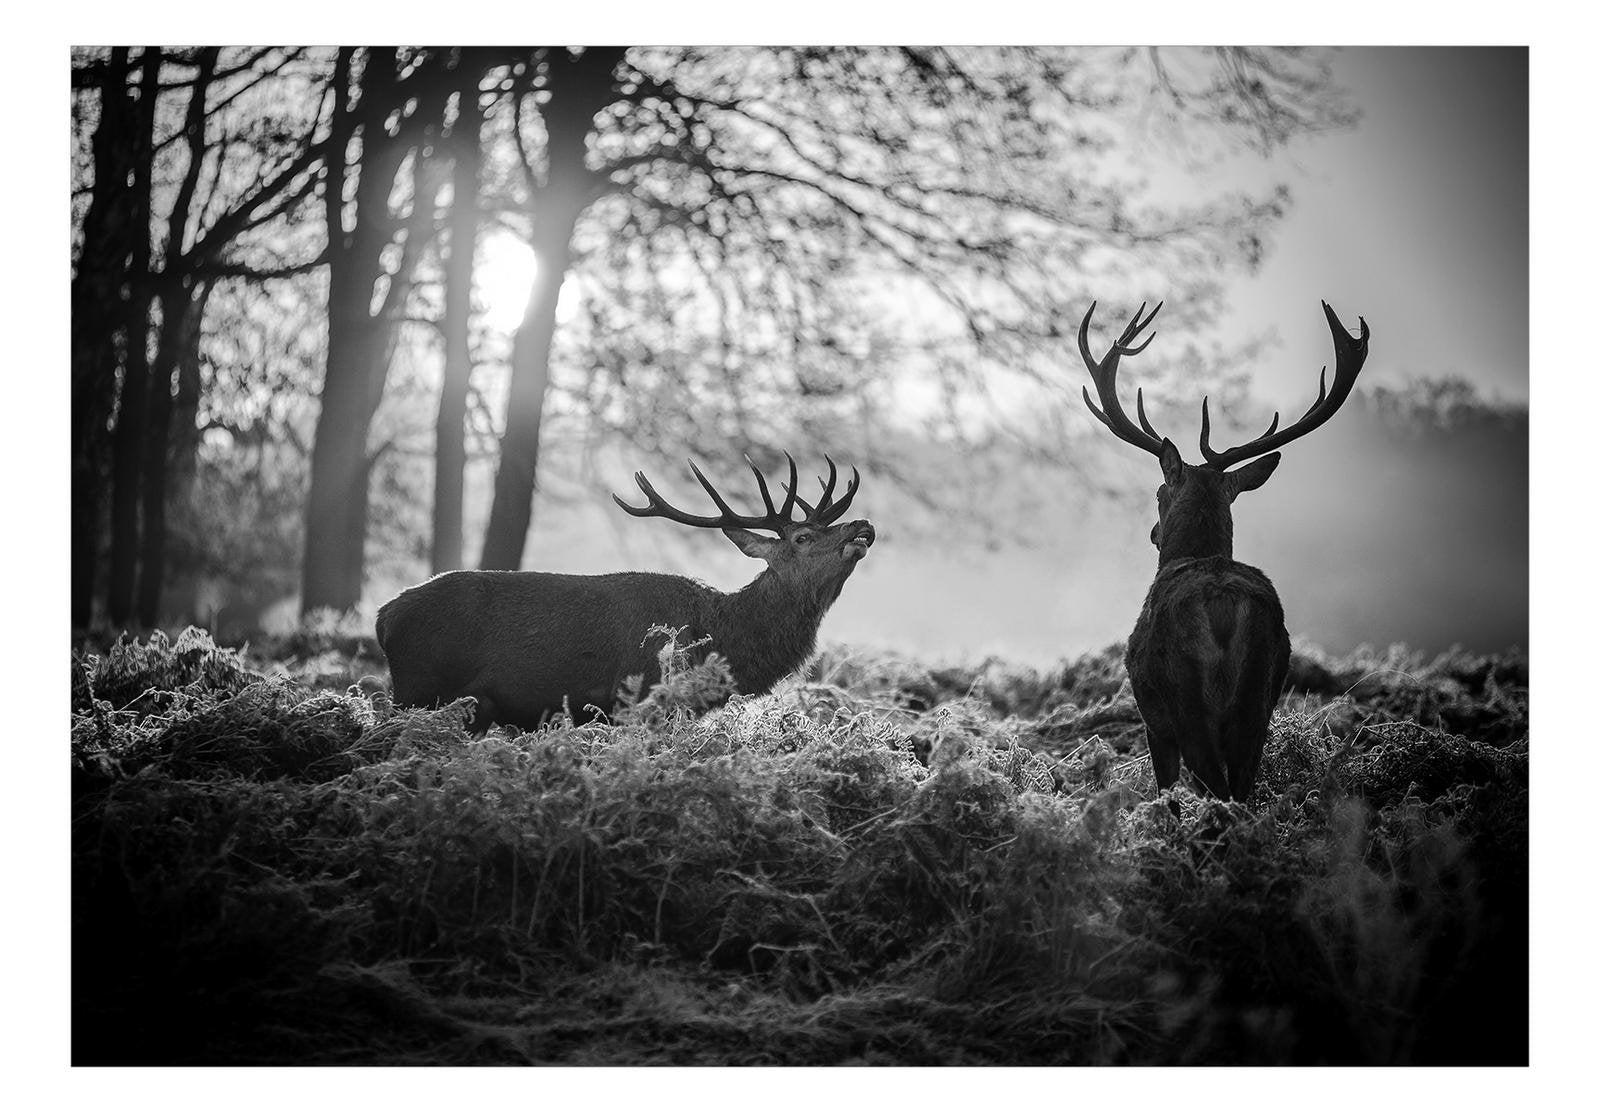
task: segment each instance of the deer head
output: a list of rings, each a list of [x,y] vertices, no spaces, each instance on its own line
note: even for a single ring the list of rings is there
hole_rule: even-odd
[[[793,459],[785,453],[790,471],[782,507],[775,506],[763,473],[747,458],[766,511],[756,515],[737,514],[691,460],[689,466],[718,509],[716,517],[691,514],[671,506],[655,490],[643,472],[635,472],[635,480],[647,499],[646,507],[632,507],[614,494],[613,498],[624,511],[636,517],[662,517],[692,527],[718,529],[747,556],[764,560],[773,574],[788,582],[815,587],[817,597],[831,603],[875,539],[874,526],[862,519],[838,524],[856,493],[861,478],[855,467],[843,496],[836,503],[833,498],[837,480],[837,467],[828,456],[828,478],[817,478],[823,493],[814,505],[798,495],[797,467]],[[767,537],[754,529],[775,534]],[[794,517],[797,506],[803,516]]]
[[[1329,392],[1324,365],[1318,397],[1300,420],[1280,430],[1277,412],[1265,433],[1245,444],[1219,452],[1211,449],[1208,397],[1203,400],[1200,446],[1204,464],[1187,464],[1172,441],[1155,431],[1145,413],[1141,388],[1136,395],[1137,426],[1127,415],[1116,396],[1116,375],[1121,357],[1139,354],[1154,337],[1154,332],[1138,340],[1162,307],[1160,303],[1146,315],[1143,303],[1102,360],[1095,360],[1089,349],[1088,333],[1095,307],[1093,302],[1079,325],[1078,348],[1100,399],[1097,408],[1086,386],[1082,393],[1090,411],[1119,438],[1159,457],[1164,481],[1157,491],[1158,519],[1150,534],[1163,564],[1181,558],[1232,554],[1232,502],[1242,492],[1258,488],[1268,480],[1282,458],[1276,449],[1310,432],[1331,418],[1348,397],[1368,352],[1369,328],[1361,317],[1359,336],[1351,336],[1326,302],[1321,303],[1332,333],[1336,356],[1334,385]],[[1227,469],[1248,460],[1253,461],[1231,471]]]

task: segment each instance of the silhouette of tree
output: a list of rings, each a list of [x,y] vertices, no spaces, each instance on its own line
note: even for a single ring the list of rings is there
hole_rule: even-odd
[[[82,168],[92,174],[71,287],[71,403],[73,456],[71,609],[74,626],[88,625],[92,617],[101,543],[102,492],[106,479],[118,357],[118,335],[125,322],[124,283],[141,230],[135,222],[132,192],[128,186],[138,154],[137,104],[129,88],[131,49],[117,46],[82,82],[97,96],[92,108],[98,119],[82,121],[92,129],[90,165]]]
[[[73,58],[78,130],[92,156],[76,165],[82,216],[77,224],[72,323],[74,355],[73,621],[85,625],[93,617],[96,563],[102,546],[101,491],[111,488],[109,619],[119,625],[135,615],[146,626],[158,620],[167,568],[168,505],[193,468],[203,312],[217,281],[299,272],[315,261],[285,267],[229,256],[248,235],[282,220],[306,198],[317,153],[310,129],[299,130],[298,107],[288,112],[248,101],[264,82],[282,80],[304,52],[279,48],[228,51],[212,48],[177,51],[144,48],[135,62],[129,48],[80,52]]]
[[[958,438],[1004,417],[1005,383],[1056,376],[1089,290],[1131,291],[1155,277],[1183,294],[1176,325],[1214,309],[1223,268],[1257,263],[1286,197],[1208,197],[1163,207],[1148,202],[1132,132],[1176,144],[1197,160],[1240,146],[1264,150],[1349,119],[1317,55],[1287,50],[403,48],[294,48],[83,49],[74,55],[76,162],[72,344],[74,623],[91,620],[100,565],[110,551],[109,613],[154,623],[173,564],[172,506],[184,506],[207,429],[255,453],[251,466],[222,468],[241,484],[273,467],[273,514],[289,503],[305,469],[304,532],[285,526],[283,542],[301,550],[302,608],[355,606],[362,588],[373,469],[395,441],[372,433],[403,323],[422,314],[439,327],[445,354],[433,443],[433,566],[460,563],[465,424],[486,422],[472,384],[472,258],[480,219],[520,227],[539,260],[524,320],[513,338],[493,500],[480,565],[515,568],[522,560],[552,395],[590,437],[624,437],[644,454],[748,454],[767,467],[785,445],[844,450],[909,485],[916,470],[901,444],[924,434]],[[448,175],[452,199],[437,274],[423,263],[443,217],[435,202]],[[208,544],[199,509],[183,520],[182,552]],[[325,346],[318,321],[303,314],[325,301]]]
[[[328,240],[328,310],[327,365],[312,451],[302,572],[302,610],[348,609],[360,601],[371,469],[382,449],[368,449],[368,433],[382,395],[401,317],[412,286],[412,274],[423,246],[435,230],[435,197],[442,183],[429,145],[437,136],[448,91],[446,53],[385,48],[341,48],[335,61],[330,136],[325,146],[322,196]],[[399,212],[390,203],[405,167],[410,167]]]
[[[444,309],[440,324],[444,347],[444,362],[435,430],[435,469],[432,512],[431,567],[436,572],[462,567],[464,478],[467,457],[465,435],[472,362],[471,340],[472,280],[477,233],[483,111],[479,101],[479,84],[484,68],[474,52],[464,49],[457,69],[456,111],[445,146],[451,161],[451,203],[448,219],[448,253],[443,271]]]
[[[528,205],[531,215],[531,242],[538,265],[527,311],[513,341],[512,368],[494,497],[479,564],[485,569],[518,568],[530,522],[545,398],[549,382],[550,354],[555,334],[557,301],[571,263],[574,226],[604,181],[588,167],[588,143],[596,114],[617,100],[615,72],[626,54],[623,48],[591,48],[579,52],[541,51],[519,76],[527,87],[517,107],[536,99],[544,133],[541,174],[521,146],[522,127],[514,131],[529,178]]]

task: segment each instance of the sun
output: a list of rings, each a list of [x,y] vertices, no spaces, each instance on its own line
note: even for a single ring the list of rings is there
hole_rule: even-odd
[[[510,232],[496,230],[488,233],[480,244],[474,281],[483,322],[490,329],[503,333],[512,333],[522,321],[537,271],[537,259],[532,249],[521,239]]]

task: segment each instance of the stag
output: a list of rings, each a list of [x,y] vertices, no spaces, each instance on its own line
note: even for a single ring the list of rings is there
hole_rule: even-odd
[[[531,729],[566,709],[580,722],[614,709],[623,681],[641,675],[645,691],[661,677],[658,655],[646,642],[655,626],[681,630],[699,660],[713,650],[725,657],[739,693],[761,694],[803,664],[814,650],[819,623],[876,537],[873,526],[863,519],[840,523],[861,481],[855,468],[841,499],[834,500],[838,474],[832,459],[815,506],[798,495],[796,464],[788,454],[789,476],[782,508],[776,507],[763,474],[751,463],[765,511],[756,515],[737,514],[691,460],[690,468],[719,511],[715,516],[685,513],[664,501],[641,471],[634,475],[647,503],[637,508],[612,495],[621,509],[636,517],[660,517],[692,527],[718,529],[744,553],[768,565],[751,583],[729,594],[684,576],[649,572],[580,575],[525,571],[449,571],[407,589],[379,609],[376,636],[390,664],[394,700],[401,705],[428,706],[470,695],[476,700],[474,731],[498,722]]]
[[[1138,339],[1162,307],[1160,303],[1145,316],[1143,304],[1101,361],[1094,360],[1088,343],[1093,303],[1079,326],[1078,347],[1100,400],[1098,408],[1085,386],[1082,395],[1091,412],[1120,439],[1159,457],[1163,480],[1157,492],[1158,518],[1150,536],[1158,551],[1158,569],[1125,650],[1127,671],[1146,732],[1157,785],[1164,792],[1177,780],[1181,761],[1210,793],[1224,800],[1246,800],[1254,786],[1274,707],[1283,689],[1289,663],[1289,641],[1279,596],[1260,569],[1233,560],[1232,502],[1240,493],[1263,486],[1280,462],[1278,448],[1313,431],[1329,419],[1347,399],[1367,356],[1369,329],[1361,318],[1359,336],[1352,336],[1323,301],[1336,355],[1333,388],[1329,390],[1324,366],[1318,398],[1301,419],[1280,431],[1277,413],[1264,435],[1219,453],[1211,448],[1208,399],[1203,401],[1200,448],[1205,463],[1186,464],[1173,442],[1155,431],[1145,413],[1142,390],[1137,393],[1137,425],[1127,416],[1116,396],[1116,376],[1120,359],[1143,351],[1155,334]]]

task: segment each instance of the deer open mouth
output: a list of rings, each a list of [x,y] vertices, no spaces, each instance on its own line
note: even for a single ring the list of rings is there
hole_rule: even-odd
[[[843,547],[843,552],[846,557],[855,560],[863,558],[875,539],[875,531],[869,525],[848,540]]]

